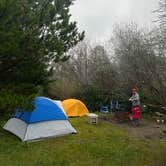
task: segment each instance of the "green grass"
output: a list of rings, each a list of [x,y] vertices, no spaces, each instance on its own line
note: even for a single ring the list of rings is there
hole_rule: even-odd
[[[91,125],[87,123],[86,117],[82,118],[75,118],[69,119],[78,132],[78,134],[68,135],[63,137],[47,139],[39,142],[23,143],[15,136],[5,131],[1,127],[0,132],[0,166],[158,166],[163,165],[166,161],[165,157],[166,155],[166,142],[157,142],[134,139],[130,137],[125,129],[120,129],[115,127],[108,123],[101,122],[97,125]],[[1,121],[2,126],[4,122]]]

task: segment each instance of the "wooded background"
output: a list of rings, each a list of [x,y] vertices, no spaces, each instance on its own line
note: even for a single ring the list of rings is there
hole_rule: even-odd
[[[110,39],[103,44],[92,45],[89,41],[83,40],[86,33],[78,31],[76,22],[70,20],[69,8],[73,1],[69,0],[1,0],[0,3],[0,110],[3,115],[9,112],[14,112],[17,107],[21,107],[25,109],[30,109],[29,104],[34,97],[41,95],[62,100],[68,98],[77,98],[83,100],[91,111],[95,111],[99,110],[99,106],[104,103],[108,103],[111,99],[115,99],[123,101],[127,101],[131,93],[131,87],[136,86],[141,97],[141,102],[157,105],[165,106],[166,100],[166,0],[159,0],[160,7],[154,11],[158,17],[158,26],[150,30],[139,28],[136,23],[124,24],[118,24],[114,25],[113,34]]]

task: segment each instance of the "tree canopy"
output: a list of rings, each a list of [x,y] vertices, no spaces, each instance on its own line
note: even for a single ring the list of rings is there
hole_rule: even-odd
[[[71,22],[70,17],[69,8],[72,3],[72,0],[1,0],[0,3],[0,66],[0,75],[1,79],[0,83],[10,83],[11,81],[16,82],[27,82],[35,84],[42,84],[46,80],[47,80],[50,69],[48,67],[50,62],[64,61],[69,58],[65,54],[71,47],[75,46],[78,42],[84,38],[84,32],[79,33],[77,27],[76,22]]]
[[[73,0],[1,0],[0,3],[0,79],[0,113],[4,113],[12,111],[16,108],[21,107],[26,110],[29,108],[31,102],[36,95],[43,95],[44,87],[48,84],[52,69],[49,64],[56,63],[60,61],[64,61],[68,59],[66,52],[84,38],[84,32],[79,33],[76,22],[70,20],[71,15],[69,9],[70,5],[72,5]]]

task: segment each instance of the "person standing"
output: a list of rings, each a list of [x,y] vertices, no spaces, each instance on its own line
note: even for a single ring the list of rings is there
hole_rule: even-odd
[[[138,93],[137,92],[136,88],[134,88],[136,87],[132,88],[132,95],[129,99],[130,102],[131,100],[132,104],[132,108],[131,112],[132,112],[130,116],[129,117],[131,121],[132,119],[133,125],[137,126],[140,125],[141,112],[140,103],[140,98]]]

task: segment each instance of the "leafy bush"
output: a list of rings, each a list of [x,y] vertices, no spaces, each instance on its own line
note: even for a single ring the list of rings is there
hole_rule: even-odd
[[[98,111],[99,111],[101,105],[108,105],[109,103],[109,96],[110,98],[109,94],[105,93],[107,92],[103,92],[96,86],[86,86],[82,92],[79,96],[78,98],[80,98],[86,105],[91,112]]]
[[[90,111],[94,112],[95,111],[99,111],[101,106],[103,105],[106,106],[110,106],[111,102],[111,100],[117,100],[119,103],[120,109],[127,111],[129,111],[131,108],[131,104],[128,100],[130,96],[127,92],[124,91],[119,89],[120,90],[113,90],[110,92],[101,90],[99,87],[95,86],[86,86],[82,92],[78,95],[77,96],[83,101],[84,101]]]
[[[33,106],[33,102],[32,102],[35,97],[39,95],[40,87],[35,87],[34,85],[30,84],[22,84],[18,85],[8,85],[1,87],[0,94],[0,114],[2,115],[6,115],[14,113],[16,109],[20,109],[28,111],[32,111],[34,107]]]

